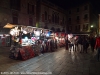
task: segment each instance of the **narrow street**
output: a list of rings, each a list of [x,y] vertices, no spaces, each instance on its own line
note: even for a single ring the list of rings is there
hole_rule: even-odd
[[[44,53],[43,55],[32,58],[25,61],[18,60],[14,60],[9,58],[9,48],[5,47],[6,48],[0,47],[0,70],[1,74],[0,75],[10,75],[11,71],[13,74],[11,75],[100,75],[100,62],[97,61],[96,58],[92,52],[89,49],[87,54],[85,53],[80,53],[79,51],[73,52],[74,51],[69,52],[68,50],[65,50],[65,48],[60,48],[54,52],[52,52]],[[29,74],[30,73],[37,73],[40,72],[45,72],[49,74]],[[20,74],[24,72],[28,74]]]

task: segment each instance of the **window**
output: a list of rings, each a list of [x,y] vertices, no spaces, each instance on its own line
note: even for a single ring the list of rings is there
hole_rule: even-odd
[[[77,8],[77,12],[79,12],[79,8]]]
[[[10,0],[10,7],[11,9],[20,10],[20,0]]]
[[[52,21],[54,24],[54,14],[52,14]]]
[[[48,18],[50,24],[51,22],[51,15],[48,15]]]
[[[69,26],[68,29],[70,32],[72,30],[72,26]]]
[[[84,17],[84,19],[88,19],[88,14],[85,14]]]
[[[75,26],[75,30],[78,31],[80,31],[80,25],[76,25],[78,26]]]
[[[88,24],[84,24],[83,26],[83,30],[88,30]]]
[[[78,29],[80,29],[80,25],[78,25]]]
[[[18,24],[18,13],[17,12],[13,12],[12,15],[13,24]]]
[[[83,31],[85,29],[85,25],[83,25]]]
[[[29,17],[29,25],[32,26],[33,26],[33,18],[31,17]]]
[[[72,24],[71,23],[71,18],[69,18],[68,21],[68,23]]]
[[[88,24],[86,24],[86,30],[88,30]]]
[[[13,17],[13,24],[18,24],[18,17],[14,16]]]
[[[59,15],[58,13],[57,19],[57,23],[59,23]]]
[[[44,22],[44,14],[42,14],[42,22]]]
[[[86,30],[88,30],[88,24],[86,24]]]
[[[64,23],[64,16],[63,18],[63,25]]]
[[[47,20],[47,12],[45,10],[45,20]]]
[[[55,23],[59,24],[59,13],[55,12],[54,16],[55,14],[54,18],[55,16]]]
[[[75,30],[77,30],[77,26],[75,26]]]
[[[32,5],[28,3],[28,14],[34,14],[34,5]]]
[[[55,13],[55,23],[57,23],[57,15]]]
[[[78,24],[80,20],[80,17],[78,15],[76,20]]]
[[[81,17],[77,16],[77,20],[81,19],[79,18]]]
[[[84,8],[84,10],[88,10],[88,6],[86,5]]]
[[[61,18],[60,23],[61,26],[63,23]]]

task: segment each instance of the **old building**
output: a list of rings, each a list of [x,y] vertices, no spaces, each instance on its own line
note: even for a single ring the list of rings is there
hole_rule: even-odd
[[[28,25],[35,26],[36,22],[36,0],[2,0],[0,3],[0,11],[1,9],[0,14],[0,26],[3,26],[7,24],[8,23],[20,25]]]
[[[66,20],[66,15],[65,10],[61,8],[56,5],[52,4],[52,3],[45,0],[38,0],[37,3],[37,21],[35,22],[37,22],[36,26],[39,27],[40,27],[53,30],[54,31],[61,31],[65,32]]]
[[[71,8],[67,10],[67,29],[68,33],[90,33],[94,34],[98,33],[98,29],[97,31],[98,25],[98,19],[97,15],[93,9],[93,7],[91,3],[89,2],[85,3],[84,3],[75,7]]]
[[[66,30],[62,28],[65,28],[66,22],[66,15],[64,11],[66,11],[56,5],[53,4],[45,0],[2,0],[0,3],[0,26],[4,26],[5,25],[8,23],[19,25],[23,25],[34,26],[40,27],[47,28],[55,30],[62,31],[62,30],[64,31]]]

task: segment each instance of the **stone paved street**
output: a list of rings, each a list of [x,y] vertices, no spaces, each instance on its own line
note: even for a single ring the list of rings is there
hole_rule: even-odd
[[[10,75],[9,73],[13,73],[12,75],[100,75],[100,62],[97,61],[95,55],[95,53],[92,53],[89,48],[87,55],[86,53],[80,53],[79,51],[73,52],[74,51],[68,52],[70,51],[63,49],[65,48],[60,48],[54,52],[50,52],[46,53],[41,56],[39,56],[29,59],[25,61],[17,60],[10,59],[8,56],[9,56],[9,49],[8,47],[2,48],[4,47],[0,47],[0,69],[1,75]],[[40,73],[38,72],[53,73],[51,74],[28,74],[31,73]],[[22,73],[29,73],[27,74],[20,74]],[[2,73],[6,73],[7,74],[2,74]]]

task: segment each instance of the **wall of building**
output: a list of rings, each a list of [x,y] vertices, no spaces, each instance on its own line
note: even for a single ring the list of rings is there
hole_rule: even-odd
[[[98,19],[94,18],[93,12],[91,8],[91,4],[90,3],[86,3],[84,4],[83,4],[79,6],[72,8],[68,10],[67,11],[67,19],[68,17],[67,22],[67,26],[68,24],[67,28],[68,32],[72,33],[77,32],[75,33],[79,32],[82,33],[80,32],[85,33],[86,33],[90,32],[90,28],[91,30],[90,26],[95,23],[96,23],[96,20]],[[85,19],[85,16],[87,13],[87,17]],[[70,23],[69,18],[71,18],[71,22]],[[77,18],[79,15],[79,21]],[[79,11],[79,12],[76,11],[80,10]],[[81,25],[80,26],[80,27],[77,26]],[[86,10],[86,8],[87,8],[87,9]]]
[[[10,8],[10,2],[9,1],[11,0],[3,0],[1,1],[0,2],[0,26],[4,26],[7,22],[11,22],[12,21]]]
[[[36,26],[36,0],[21,0],[21,10],[19,14],[19,24],[25,25],[29,25],[29,17],[32,17],[33,19],[33,25],[31,26]],[[28,14],[28,3],[32,5],[34,5],[34,12],[33,13],[35,14]]]
[[[50,30],[53,26],[55,29],[60,28],[62,30],[64,26],[65,28],[66,22],[66,15],[64,11],[64,10],[53,4],[49,2],[45,1],[43,1],[41,0],[40,5],[40,13],[37,14],[39,14],[38,19],[39,17],[38,21],[39,19],[38,23],[39,21],[39,26],[44,28],[45,27],[49,28]],[[56,23],[52,21],[52,14],[59,15],[59,23]],[[47,12],[47,20],[45,20],[45,12]],[[60,21],[63,20],[63,16],[64,18],[64,24],[61,24]]]
[[[42,27],[43,28],[47,28],[51,29],[53,26],[55,29],[55,30],[59,28],[60,28],[61,31],[63,28],[69,32],[90,32],[91,30],[90,26],[93,25],[97,28],[98,27],[98,23],[97,22],[98,18],[94,17],[96,16],[93,12],[91,8],[91,4],[90,3],[86,3],[82,5],[75,7],[65,11],[65,10],[45,0],[21,0],[20,10],[17,10],[11,9],[10,2],[12,0],[2,0],[0,3],[0,26],[3,26],[7,24],[8,23],[13,23],[13,13],[18,14],[18,24],[21,25],[29,25],[29,18],[31,17],[33,18],[32,22],[33,20],[33,24],[32,26]],[[32,5],[34,5],[34,11],[33,13],[35,14],[28,14],[28,3]],[[56,23],[52,21],[52,14],[59,15],[59,23]],[[47,20],[45,20],[45,10],[47,13]],[[87,14],[88,14],[87,19],[84,19],[84,15]],[[86,5],[88,9],[86,10],[84,10],[84,8]],[[64,18],[64,23],[61,23],[62,20],[63,22],[63,16]],[[79,20],[77,20],[77,16],[79,16]],[[77,12],[77,10],[79,7],[79,12]],[[69,18],[71,18],[71,22],[70,23]],[[71,11],[70,15],[69,12],[69,11]],[[44,22],[43,20],[44,18]]]
[[[12,22],[13,20],[12,21],[13,13],[17,13],[18,15],[18,24],[25,25],[29,25],[29,17],[30,15],[33,19],[33,25],[31,26],[36,26],[36,0],[21,0],[21,6],[20,4],[21,8],[20,6],[20,12],[19,10],[15,10],[10,8],[10,0],[2,0],[0,3],[0,25],[3,26],[8,23],[14,23]],[[32,4],[33,6],[34,4],[34,15],[28,14],[28,9],[27,11],[28,7],[28,3]]]

